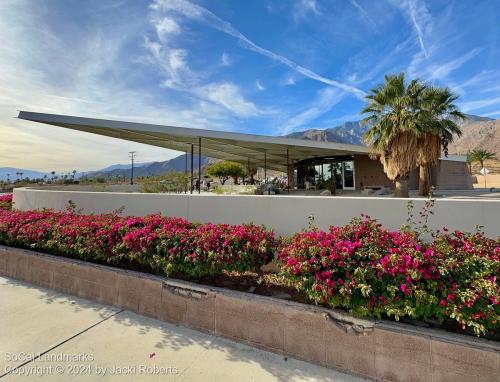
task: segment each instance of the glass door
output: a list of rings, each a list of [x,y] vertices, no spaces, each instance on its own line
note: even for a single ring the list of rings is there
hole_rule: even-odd
[[[348,190],[354,190],[355,188],[354,167],[354,161],[343,161],[342,164],[343,189]]]

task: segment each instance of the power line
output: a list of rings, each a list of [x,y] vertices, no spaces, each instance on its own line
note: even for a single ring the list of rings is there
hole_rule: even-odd
[[[130,184],[133,185],[134,171],[134,160],[136,155],[136,151],[132,151],[128,153],[130,154],[129,156],[131,160],[131,177]]]

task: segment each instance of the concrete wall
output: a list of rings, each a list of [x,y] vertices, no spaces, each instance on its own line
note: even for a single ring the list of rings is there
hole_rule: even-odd
[[[389,180],[384,172],[383,167],[378,159],[374,160],[365,155],[356,155],[354,160],[355,166],[355,176],[356,190],[361,190],[365,187],[370,186],[385,186],[391,188],[395,187],[394,186],[393,182]]]
[[[433,329],[428,329],[381,320],[356,319],[344,312],[267,297],[134,272],[8,247],[0,246],[0,275],[21,280],[102,303],[116,306],[158,319],[248,344],[269,351],[290,356],[327,367],[344,371],[375,380],[395,382],[460,381],[484,382],[497,381],[500,374],[500,346],[495,342]]]
[[[473,189],[472,178],[469,173],[468,166],[466,162],[451,160],[440,160],[438,164],[431,169],[432,183],[437,189],[444,190],[468,190]],[[356,189],[361,190],[367,186],[386,186],[392,188],[394,187],[394,183],[388,179],[383,170],[383,167],[379,160],[371,160],[368,156],[356,155],[355,160]],[[418,168],[410,173],[409,184],[409,188],[413,190],[418,189],[419,177],[419,170]]]
[[[350,219],[364,213],[376,218],[385,226],[392,229],[397,228],[406,222],[408,201],[413,200],[417,213],[426,201],[422,199],[414,199],[370,197],[332,197],[310,196],[290,196],[280,195],[274,196],[212,195],[121,193],[110,193],[53,191],[24,188],[16,188],[14,192],[15,209],[26,210],[49,208],[57,210],[64,210],[70,200],[87,213],[96,213],[109,212],[125,206],[124,215],[142,215],[158,212],[170,216],[183,217],[191,221],[224,223],[235,224],[252,222],[264,224],[279,233],[288,235],[308,227],[308,216],[315,216],[315,224],[322,228],[326,228],[330,225],[340,225],[348,223]],[[477,225],[483,225],[486,233],[491,237],[500,237],[500,200],[470,199],[437,199],[429,225],[435,228],[446,228],[473,231]]]
[[[442,160],[433,170],[433,178],[435,174],[436,181],[435,179],[437,189],[452,190],[458,189],[465,190],[473,189],[472,178],[469,172],[468,166],[466,162],[450,161]]]

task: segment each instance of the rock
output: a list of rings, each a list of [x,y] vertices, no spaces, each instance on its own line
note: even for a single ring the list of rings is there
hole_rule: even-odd
[[[275,273],[275,274],[280,272],[280,267],[279,263],[275,260],[261,267],[262,272],[267,273]]]
[[[323,196],[331,196],[332,194],[330,190],[325,190],[321,192],[320,195]]]

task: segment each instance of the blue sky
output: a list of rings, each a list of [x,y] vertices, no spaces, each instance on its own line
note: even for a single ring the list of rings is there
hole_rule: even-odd
[[[347,0],[234,1],[210,0],[102,1],[54,0],[39,1],[1,0],[0,6],[0,82],[0,166],[26,167],[43,170],[85,170],[127,161],[127,151],[136,150],[140,161],[165,160],[179,153],[12,119],[17,109],[139,121],[262,134],[279,135],[310,128],[329,128],[349,120],[358,120],[364,94],[381,81],[385,73],[405,72],[410,76],[452,88],[460,97],[459,104],[466,113],[500,118],[500,8],[497,1]]]

